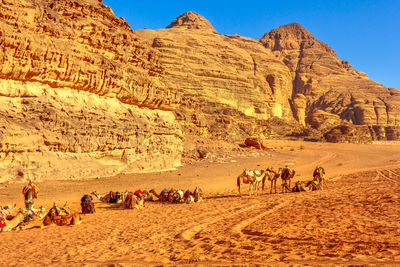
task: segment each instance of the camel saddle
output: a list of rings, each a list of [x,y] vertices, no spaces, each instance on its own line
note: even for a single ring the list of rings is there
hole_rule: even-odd
[[[55,213],[53,213],[51,219],[54,221],[62,219],[69,218],[72,216],[72,212],[70,208],[66,206],[61,207],[55,206],[51,209],[55,209]]]
[[[6,221],[3,214],[0,212],[0,228],[4,228],[6,225]]]
[[[245,170],[245,174],[248,176],[260,176],[261,174],[262,173],[258,170],[253,170],[255,171],[251,170]]]
[[[39,188],[35,185],[31,183],[30,183],[24,187],[22,191],[22,194],[25,196],[29,190],[32,190],[34,194],[33,195],[34,199],[35,197],[36,199],[39,192]]]
[[[254,171],[250,170],[245,170],[245,174],[248,176],[254,176]]]

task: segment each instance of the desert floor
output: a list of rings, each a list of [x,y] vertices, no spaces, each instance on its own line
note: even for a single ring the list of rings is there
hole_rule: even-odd
[[[60,205],[67,201],[74,208],[79,209],[80,196],[95,190],[104,194],[110,190],[162,189],[172,187],[192,190],[199,185],[205,193],[205,202],[190,204],[165,204],[149,201],[142,210],[124,210],[110,204],[96,203],[97,214],[83,215],[84,223],[80,225],[0,233],[0,265],[91,266],[157,266],[196,265],[200,266],[307,265],[400,265],[400,145],[376,145],[332,144],[290,141],[270,141],[270,145],[275,149],[261,151],[249,150],[248,155],[221,160],[222,156],[190,164],[173,171],[155,173],[120,175],[113,177],[83,180],[38,182],[40,193],[34,207],[43,205],[48,210],[54,201]],[[316,165],[322,165],[325,169],[329,180],[328,189],[323,191],[281,194],[278,180],[278,194],[269,194],[269,183],[263,194],[249,198],[247,185],[243,186],[244,197],[238,197],[236,178],[244,169],[262,169],[269,166],[281,167],[289,163],[297,172],[295,180],[309,180]],[[16,203],[23,207],[22,191],[23,183],[0,184],[0,204]]]

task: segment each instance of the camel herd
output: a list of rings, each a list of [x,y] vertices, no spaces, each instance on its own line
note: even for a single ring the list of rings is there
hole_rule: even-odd
[[[22,209],[15,206],[8,205],[0,208],[0,231],[22,230],[32,228],[40,228],[52,225],[64,226],[65,225],[74,225],[82,223],[81,214],[95,213],[95,206],[93,202],[93,198],[89,195],[85,194],[81,199],[81,213],[71,210],[68,206],[66,202],[64,206],[58,206],[54,203],[52,208],[46,213],[43,207],[37,209],[33,208],[33,200],[37,197],[38,189],[30,182],[23,190],[25,200],[26,208]],[[140,209],[144,207],[146,201],[157,201],[171,203],[188,203],[201,202],[203,199],[203,191],[197,186],[193,191],[187,190],[185,192],[182,190],[166,189],[162,190],[158,195],[154,189],[149,191],[145,190],[138,190],[134,192],[127,191],[123,192],[115,192],[111,191],[103,196],[95,191],[91,193],[102,202],[107,203],[114,204],[121,208],[128,209]],[[35,194],[29,193],[34,192]]]
[[[38,194],[38,188],[30,182],[24,187],[23,192],[25,199],[25,209],[19,209],[15,206],[8,205],[4,207],[0,207],[0,231],[20,230],[37,227],[43,227],[51,225],[73,225],[80,224],[82,221],[80,214],[94,213],[96,211],[93,199],[90,195],[84,195],[81,199],[81,206],[82,212],[73,211],[68,207],[67,203],[63,206],[54,205],[46,214],[43,207],[36,209],[33,208],[33,203]],[[322,190],[326,184],[324,167],[317,166],[313,173],[313,179],[310,181],[297,181],[293,187],[291,187],[291,179],[295,176],[296,172],[287,166],[275,170],[271,167],[264,170],[244,170],[237,178],[237,184],[240,197],[241,195],[241,184],[249,184],[249,195],[257,194],[260,189],[264,190],[266,180],[270,181],[270,193],[276,192],[276,182],[280,177],[282,180],[282,192],[292,192]],[[104,203],[116,204],[119,207],[127,209],[140,209],[144,207],[146,201],[157,201],[169,203],[186,203],[188,204],[202,201],[203,191],[197,186],[193,191],[185,190],[164,189],[159,194],[154,190],[138,190],[134,192],[127,191],[123,192],[115,192],[111,191],[103,196],[95,191],[91,193],[99,200]]]
[[[325,175],[325,171],[323,167],[319,166],[316,167],[313,173],[313,180],[304,182],[305,181],[298,181],[292,189],[291,184],[291,179],[295,176],[296,172],[287,166],[283,168],[279,168],[277,171],[270,167],[264,170],[244,170],[237,178],[237,183],[239,195],[242,196],[240,188],[242,184],[249,184],[249,195],[257,194],[260,189],[260,185],[262,185],[262,191],[264,191],[265,180],[269,180],[271,184],[270,193],[272,193],[273,186],[276,194],[276,182],[280,177],[282,180],[282,192],[293,192],[306,191],[323,190],[324,185],[326,185]]]

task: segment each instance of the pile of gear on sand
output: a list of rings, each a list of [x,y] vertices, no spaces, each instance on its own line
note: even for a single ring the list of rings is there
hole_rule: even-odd
[[[86,214],[95,213],[95,205],[92,196],[85,194],[81,199],[81,213],[71,210],[66,202],[63,206],[58,206],[54,203],[50,210],[46,213],[44,206],[37,209],[33,207],[34,202],[38,195],[40,189],[30,181],[23,189],[22,192],[25,202],[25,209],[17,208],[16,205],[7,205],[3,207],[0,206],[0,231],[22,230],[32,228],[40,228],[51,225],[56,225],[60,226],[69,225],[74,225],[82,223],[81,214]],[[201,202],[203,199],[203,191],[197,186],[193,192],[189,190],[183,191],[184,190],[164,189],[159,195],[153,189],[149,191],[145,190],[138,190],[134,192],[127,191],[123,192],[115,192],[111,191],[103,196],[95,191],[91,193],[103,203],[118,204],[119,207],[129,209],[140,209],[144,207],[146,201],[156,201],[172,203],[189,203]]]

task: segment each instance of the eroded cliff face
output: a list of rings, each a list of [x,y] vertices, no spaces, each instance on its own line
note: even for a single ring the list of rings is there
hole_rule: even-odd
[[[0,182],[16,179],[47,179],[102,176],[122,172],[152,171],[169,169],[180,165],[184,141],[194,138],[222,139],[232,143],[242,142],[249,137],[264,138],[305,136],[309,132],[316,133],[317,140],[363,142],[373,140],[400,140],[400,93],[368,79],[366,75],[350,66],[348,62],[340,60],[329,46],[318,40],[298,24],[289,24],[271,31],[258,40],[235,35],[227,36],[219,34],[207,20],[194,12],[187,12],[178,17],[165,29],[132,31],[124,20],[115,16],[109,7],[96,0],[0,0],[0,122]]]
[[[0,0],[0,15],[0,116],[2,123],[0,146],[0,182],[18,178],[49,179],[71,177],[91,177],[119,172],[149,171],[169,169],[179,165],[182,152],[182,132],[172,113],[179,106],[180,97],[163,76],[163,70],[158,60],[158,52],[142,43],[123,19],[115,17],[110,8],[95,0],[74,1],[70,0],[35,1],[27,0],[18,1]]]
[[[236,35],[226,36],[219,34],[205,18],[193,12],[187,12],[178,17],[165,29],[135,31],[138,35],[147,40],[148,44],[160,51],[160,62],[166,71],[165,76],[176,85],[183,96],[182,106],[177,110],[177,118],[186,130],[205,136],[209,135],[230,140],[242,140],[247,136],[272,136],[282,124],[271,118],[279,118],[290,124],[299,123],[288,135],[300,135],[304,128],[312,127],[320,131],[327,131],[336,125],[350,124],[370,129],[367,139],[391,139],[393,130],[400,126],[400,92],[395,89],[389,89],[378,83],[370,80],[365,74],[356,70],[347,62],[339,59],[334,51],[326,44],[318,40],[310,33],[297,23],[285,25],[273,30],[257,40]],[[202,117],[201,127],[196,127],[198,120],[192,120],[193,117]]]
[[[340,60],[334,51],[326,44],[318,40],[310,33],[297,23],[292,23],[273,30],[262,37],[260,41],[267,48],[274,52],[290,69],[294,85],[293,92],[305,95],[307,99],[306,115],[309,116],[317,110],[337,115],[343,120],[352,124],[369,126],[377,129],[377,136],[381,139],[391,139],[385,134],[379,131],[400,126],[400,92],[395,89],[391,89],[371,80],[363,73],[356,70],[346,61]]]
[[[178,110],[179,114],[178,118],[184,126],[192,125],[196,126],[197,120],[192,121],[191,118],[197,114],[201,114],[203,122],[199,132],[206,133],[229,140],[240,140],[249,135],[268,135],[266,127],[258,127],[256,121],[261,120],[266,121],[273,117],[283,118],[289,120],[294,120],[291,103],[292,94],[291,70],[269,50],[256,40],[235,35],[231,36],[225,36],[217,33],[208,21],[194,12],[189,12],[183,14],[165,29],[155,30],[143,30],[135,31],[142,39],[146,39],[150,45],[160,51],[160,62],[165,70],[165,75],[172,83],[176,85],[183,96],[182,105]]]

